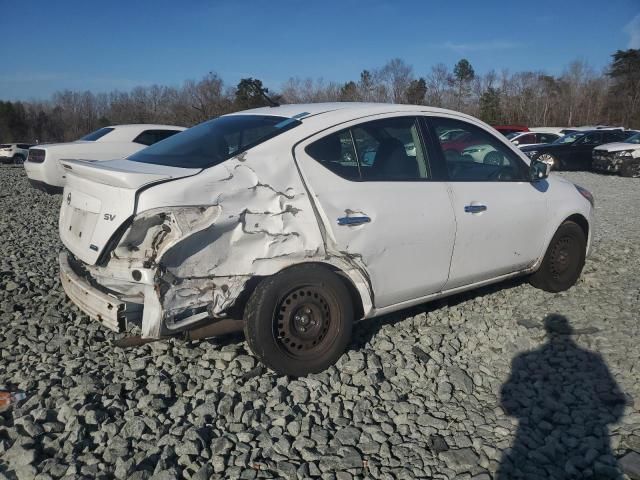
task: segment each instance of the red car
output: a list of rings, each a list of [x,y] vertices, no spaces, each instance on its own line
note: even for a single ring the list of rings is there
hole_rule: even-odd
[[[516,132],[520,132],[529,131],[528,127],[527,126],[519,125],[499,125],[497,126],[493,126],[493,129],[494,128],[501,133],[506,136],[510,133]]]

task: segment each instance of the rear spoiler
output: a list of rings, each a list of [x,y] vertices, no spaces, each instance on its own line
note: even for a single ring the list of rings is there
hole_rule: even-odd
[[[67,175],[73,175],[100,183],[122,188],[137,189],[149,183],[176,178],[186,177],[199,173],[202,169],[190,169],[142,163],[125,160],[102,161],[69,159],[59,161]]]

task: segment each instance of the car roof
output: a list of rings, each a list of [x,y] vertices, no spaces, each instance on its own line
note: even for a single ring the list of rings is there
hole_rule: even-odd
[[[422,105],[416,105],[381,103],[347,102],[330,102],[324,103],[288,104],[272,107],[262,107],[233,113],[228,115],[252,114],[263,115],[271,115],[291,118],[306,113],[302,118],[308,117],[330,112],[335,112],[340,111],[344,113],[350,112],[356,116],[381,113],[423,111],[461,115],[465,115],[455,111]]]
[[[104,128],[110,128],[128,130],[146,130],[150,129],[163,130],[184,130],[187,128],[180,126],[169,125],[153,124],[122,124],[120,125],[110,125]]]
[[[406,112],[407,115],[433,114],[451,117],[469,122],[488,126],[476,118],[459,112],[430,106],[382,103],[337,102],[331,103],[290,104],[274,107],[264,107],[228,114],[228,116],[237,115],[270,115],[288,118],[296,118],[302,120],[303,128],[294,129],[299,136],[305,136],[326,128],[343,123],[377,115],[392,114],[402,114]]]

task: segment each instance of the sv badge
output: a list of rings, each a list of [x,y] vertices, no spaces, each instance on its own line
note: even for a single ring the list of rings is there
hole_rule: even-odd
[[[111,221],[113,221],[115,219],[116,215],[114,214],[109,214],[105,213],[104,216],[104,220]]]

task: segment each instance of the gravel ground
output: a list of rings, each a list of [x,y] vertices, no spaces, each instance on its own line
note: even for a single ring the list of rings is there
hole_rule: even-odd
[[[59,284],[56,257],[61,247],[57,233],[59,196],[48,196],[29,188],[22,168],[0,168],[0,385],[25,390],[28,399],[0,415],[0,478],[239,478],[517,478],[513,466],[527,478],[620,478],[618,458],[631,451],[640,451],[640,243],[640,181],[580,172],[565,176],[590,189],[596,197],[597,219],[594,250],[578,285],[563,294],[547,294],[520,282],[511,282],[357,325],[350,350],[328,371],[297,380],[275,375],[259,366],[241,337],[189,343],[173,339],[123,351],[109,343],[118,337],[90,320],[66,299]]]

